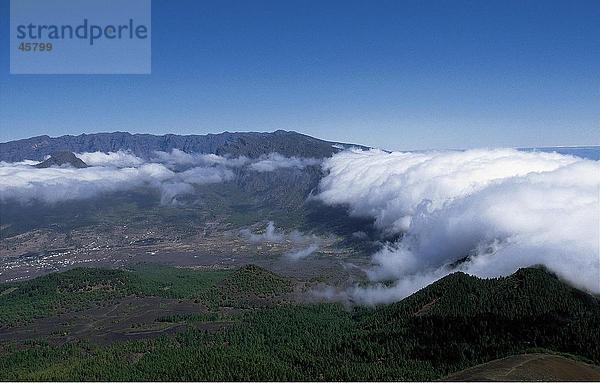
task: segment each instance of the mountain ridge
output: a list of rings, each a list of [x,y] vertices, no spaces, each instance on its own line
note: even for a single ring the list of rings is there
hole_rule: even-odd
[[[45,156],[57,151],[84,152],[113,152],[121,150],[128,150],[133,154],[142,158],[148,159],[154,151],[170,151],[177,148],[183,152],[238,156],[244,156],[255,158],[274,152],[287,156],[323,158],[328,157],[345,148],[352,147],[367,148],[364,146],[323,140],[292,131],[277,130],[273,132],[225,132],[216,134],[196,135],[180,135],[172,134],[158,135],[121,132],[110,132],[52,137],[45,135],[0,143],[0,161],[13,162],[28,160],[43,160]]]

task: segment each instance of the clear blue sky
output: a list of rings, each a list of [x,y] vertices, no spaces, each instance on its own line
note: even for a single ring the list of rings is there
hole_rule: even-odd
[[[270,131],[278,129],[294,130],[322,138],[394,149],[459,148],[486,146],[526,146],[600,144],[600,1],[503,0],[493,1],[429,1],[425,0],[361,1],[154,0],[152,6],[152,74],[147,76],[110,75],[94,76],[69,75],[9,76],[8,37],[9,0],[0,0],[0,117],[1,141],[46,134],[53,136],[118,130],[131,132],[195,134],[227,131]]]

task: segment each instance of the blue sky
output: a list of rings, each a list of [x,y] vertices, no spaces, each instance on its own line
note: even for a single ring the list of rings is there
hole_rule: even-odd
[[[0,0],[0,141],[46,134],[51,136],[121,130],[130,132],[196,134],[236,131],[294,130],[321,138],[366,144],[391,149],[465,148],[474,147],[600,144],[600,1],[457,1],[358,1],[154,0],[152,4],[152,75],[9,75],[9,0]]]

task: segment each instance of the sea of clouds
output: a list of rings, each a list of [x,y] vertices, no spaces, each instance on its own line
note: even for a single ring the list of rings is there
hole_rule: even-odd
[[[483,278],[510,274],[522,266],[543,265],[574,285],[595,293],[600,293],[600,161],[553,153],[527,152],[508,149],[462,151],[398,152],[347,150],[339,153],[321,163],[325,173],[315,197],[326,204],[347,206],[351,215],[372,217],[380,232],[401,238],[386,245],[373,256],[367,274],[374,284],[369,288],[355,287],[343,293],[346,298],[360,303],[373,304],[397,301],[449,273],[460,270]],[[62,167],[39,169],[32,167],[36,162],[0,163],[0,202],[28,203],[34,201],[49,203],[94,197],[100,194],[128,190],[139,187],[154,188],[160,191],[161,204],[170,205],[180,204],[179,197],[193,193],[197,185],[232,181],[236,170],[244,166],[248,171],[265,172],[285,168],[299,169],[320,164],[320,160],[282,156],[274,153],[253,160],[245,157],[234,158],[209,154],[192,154],[175,149],[170,152],[156,152],[149,161],[125,152],[76,154],[91,167],[81,169]],[[251,241],[293,241],[296,247],[287,256],[291,259],[301,259],[318,251],[319,242],[300,233],[286,235],[276,230],[272,222],[262,234],[242,233]]]
[[[145,160],[125,151],[105,153],[101,152],[77,153],[76,156],[84,161],[90,167],[79,169],[66,166],[41,169],[34,168],[36,161],[25,161],[14,163],[0,162],[0,202],[10,202],[29,203],[33,201],[50,203],[94,197],[104,193],[123,191],[141,187],[157,188],[160,192],[162,205],[179,205],[178,197],[193,193],[195,185],[211,184],[231,181],[234,177],[233,169],[246,166],[249,171],[266,172],[284,168],[294,168],[301,169],[307,166],[319,164],[319,160],[283,156],[277,153],[272,153],[253,160],[242,156],[235,158],[210,154],[191,154],[175,149],[170,152],[155,152],[151,160]]]
[[[321,181],[317,198],[327,204],[348,206],[351,215],[374,217],[376,228],[387,234],[401,234],[400,240],[386,245],[372,257],[372,266],[365,271],[372,281],[395,281],[392,286],[380,284],[367,288],[356,287],[344,293],[350,299],[360,303],[373,304],[397,301],[447,274],[458,270],[482,277],[492,277],[510,274],[522,267],[543,265],[574,285],[592,292],[600,293],[600,162],[556,153],[526,152],[509,149],[405,153],[389,153],[377,150],[363,151],[357,150],[343,151],[324,162],[323,167],[327,174]]]

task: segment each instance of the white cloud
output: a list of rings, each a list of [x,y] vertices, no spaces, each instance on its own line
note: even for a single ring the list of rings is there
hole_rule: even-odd
[[[278,153],[272,153],[267,156],[261,156],[257,162],[252,163],[249,167],[252,170],[259,172],[270,172],[282,168],[293,168],[302,169],[308,166],[321,164],[321,160],[313,158],[285,157]]]
[[[42,162],[42,161],[29,160],[25,160],[23,161],[12,163],[1,161],[0,162],[0,167],[9,167],[13,166],[26,165],[33,166],[38,164]]]
[[[146,161],[126,151],[79,153],[75,155],[91,167],[81,169],[65,167],[60,168],[36,169],[30,166],[40,162],[28,160],[16,163],[0,162],[0,201],[14,200],[24,203],[34,200],[50,203],[74,199],[90,198],[102,193],[125,190],[142,186],[149,186],[161,189],[162,203],[179,203],[175,197],[187,194],[193,194],[194,188],[190,185],[196,185],[225,182],[234,179],[232,168],[242,167],[253,162],[246,157],[231,158],[212,154],[187,153],[174,148],[170,153],[164,152],[155,152],[155,157],[150,161]],[[315,163],[313,159],[287,158],[275,153],[255,161],[251,165],[256,165],[263,171],[271,171],[281,167],[301,167]]]
[[[252,243],[261,243],[265,242],[278,243],[283,243],[285,242],[293,244],[293,249],[283,254],[285,258],[296,261],[311,255],[320,248],[321,239],[315,235],[306,235],[299,231],[295,230],[287,234],[282,230],[277,229],[273,221],[269,221],[264,232],[260,233],[253,233],[248,229],[244,229],[240,230],[240,234]]]
[[[187,153],[177,149],[174,149],[170,152],[155,151],[152,161],[156,162],[163,163],[172,168],[178,166],[205,165],[219,165],[230,168],[237,168],[247,166],[251,170],[259,172],[270,172],[282,168],[295,168],[302,169],[308,166],[321,164],[321,160],[312,158],[286,157],[278,153],[271,153],[268,155],[263,155],[256,159],[249,159],[248,157],[242,156],[235,158],[213,154],[209,154]]]
[[[218,183],[231,180],[235,177],[231,170],[219,167],[195,167],[176,174],[178,178],[185,182],[193,184],[203,184]]]
[[[233,174],[230,170],[219,167],[194,167],[182,172],[175,172],[169,169],[165,165],[156,163],[145,163],[135,167],[118,168],[116,164],[123,165],[123,157],[115,156],[104,157],[96,156],[95,158],[111,166],[93,166],[81,169],[65,167],[55,167],[39,169],[23,164],[11,164],[3,163],[0,167],[0,202],[16,201],[22,203],[27,203],[33,200],[48,203],[54,203],[62,201],[91,198],[103,193],[127,190],[143,186],[158,188],[161,192],[161,202],[166,203],[177,202],[175,196],[194,193],[193,184],[206,184],[223,182],[233,179]]]
[[[116,152],[110,152],[106,153],[102,152],[96,152],[76,153],[75,155],[83,161],[89,166],[112,166],[120,168],[127,167],[137,167],[143,164],[144,160],[126,151],[120,151]]]
[[[220,165],[228,167],[240,167],[249,162],[249,158],[242,156],[235,158],[225,157],[213,154],[188,153],[174,148],[171,152],[155,151],[153,161],[164,163],[170,166],[183,165]]]
[[[359,240],[368,240],[369,238],[369,236],[363,231],[355,231],[357,232],[353,232],[352,235],[353,237]]]
[[[165,182],[160,185],[161,195],[161,204],[166,205],[179,205],[180,201],[176,199],[179,196],[193,194],[195,190],[193,185],[201,185],[225,182],[233,179],[234,175],[230,170],[218,167],[195,167],[184,171],[175,173],[170,182]]]
[[[319,244],[315,243],[313,243],[304,248],[297,250],[295,250],[285,253],[284,256],[292,260],[297,260],[305,258],[311,255],[319,249]]]
[[[398,243],[390,244],[374,255],[368,274],[373,281],[395,279],[397,283],[391,288],[353,289],[353,299],[374,303],[400,299],[447,273],[457,269],[480,276],[489,277],[510,274],[520,267],[542,264],[577,286],[600,293],[599,204],[600,162],[552,153],[526,153],[508,149],[496,150],[472,150],[461,152],[389,153],[378,151],[348,151],[335,155],[323,164],[328,174],[321,182],[318,198],[329,204],[347,204],[352,214],[373,217],[381,230],[390,233],[405,233]],[[449,266],[465,258],[469,260],[454,268]]]
[[[160,185],[161,195],[161,205],[178,205],[179,203],[177,197],[182,195],[191,194],[194,192],[193,186],[187,183],[183,182],[166,182]]]
[[[264,232],[256,234],[247,229],[240,230],[240,234],[247,238],[249,241],[254,243],[269,242],[279,243],[284,241],[286,235],[281,231],[277,230],[275,226],[273,221],[269,221],[266,228]]]
[[[81,199],[93,197],[101,193],[125,190],[142,185],[146,183],[159,182],[173,177],[174,173],[160,164],[146,164],[136,168],[90,167],[81,169],[58,167],[42,169],[37,169],[29,166],[19,165],[6,166],[0,167],[0,199],[3,203],[10,199],[25,203],[34,200],[50,203],[75,199]]]

